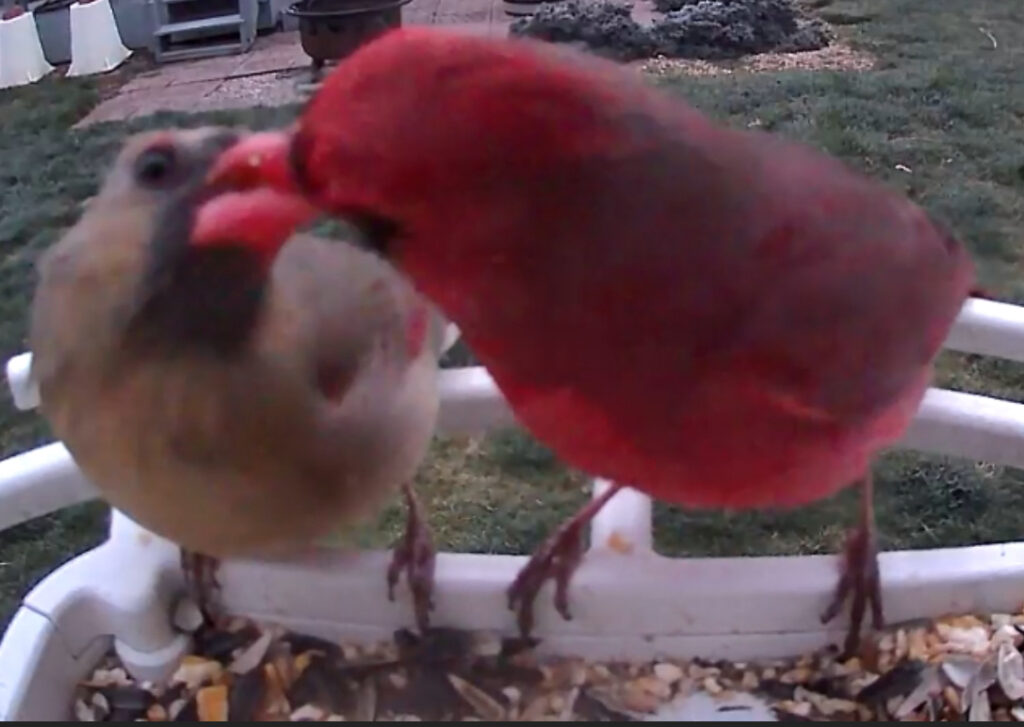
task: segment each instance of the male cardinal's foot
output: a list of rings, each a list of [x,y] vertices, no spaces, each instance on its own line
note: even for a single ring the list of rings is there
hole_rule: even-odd
[[[508,591],[509,608],[517,611],[517,620],[520,631],[524,638],[528,637],[533,628],[533,607],[535,599],[548,578],[555,578],[556,590],[554,601],[556,609],[567,620],[571,620],[568,604],[567,590],[570,578],[582,559],[582,528],[585,523],[579,522],[575,518],[559,528],[534,554],[528,563],[519,573]]]
[[[198,553],[181,549],[181,565],[184,573],[186,585],[191,596],[196,602],[206,620],[212,622],[214,614],[211,605],[213,601],[212,595],[220,588],[216,576],[219,561],[215,558]]]
[[[407,506],[407,519],[405,532],[394,548],[392,561],[387,571],[388,594],[390,600],[395,601],[394,589],[398,582],[401,571],[405,571],[406,576],[412,596],[417,625],[421,633],[425,633],[429,626],[429,613],[433,608],[432,594],[434,583],[435,557],[436,553],[432,539],[430,528],[423,515],[420,504],[410,484],[405,484],[403,488]]]
[[[311,82],[316,85],[322,81],[325,62],[321,59],[313,59],[311,65]]]
[[[824,624],[835,618],[848,598],[852,598],[849,630],[845,642],[842,658],[851,658],[858,653],[860,642],[860,634],[867,606],[870,604],[873,628],[882,629],[884,622],[876,542],[874,527],[872,482],[869,476],[862,483],[862,505],[861,520],[856,528],[850,535],[845,548],[842,572],[832,601],[820,618]]]
[[[613,484],[598,497],[593,499],[543,543],[520,572],[508,590],[509,609],[517,610],[517,622],[523,638],[529,637],[533,624],[533,606],[539,592],[548,578],[554,578],[556,587],[554,602],[555,608],[564,619],[571,620],[568,604],[568,586],[572,575],[578,567],[583,556],[582,530],[621,487]]]

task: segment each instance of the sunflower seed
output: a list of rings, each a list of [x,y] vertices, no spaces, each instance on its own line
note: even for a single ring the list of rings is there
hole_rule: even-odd
[[[171,678],[171,685],[183,684],[190,690],[194,690],[205,684],[210,684],[217,681],[223,673],[223,668],[220,662],[194,656],[186,656]]]
[[[1010,643],[1005,642],[1000,644],[997,654],[997,678],[1000,686],[1007,698],[1013,701],[1024,699],[1024,658],[1018,650]]]
[[[264,631],[259,638],[237,656],[228,668],[229,671],[237,675],[246,674],[260,666],[270,646],[272,639],[272,633],[269,631]]]
[[[653,675],[666,684],[671,685],[681,680],[684,676],[683,670],[675,664],[664,662],[653,665]]]
[[[324,710],[312,704],[307,704],[297,709],[292,712],[289,719],[293,722],[304,721],[321,721],[326,714]]]
[[[505,710],[498,702],[485,692],[469,682],[453,674],[448,674],[447,678],[461,698],[483,719],[490,721],[503,721],[506,716]]]
[[[228,705],[228,713],[231,721],[249,722],[254,720],[266,699],[267,695],[267,689],[266,672],[262,669],[256,668],[251,671],[235,679],[233,683]]]
[[[987,691],[982,691],[975,695],[972,701],[968,715],[968,721],[984,722],[988,722],[992,721],[992,713],[990,701]]]
[[[74,704],[74,712],[77,721],[84,722],[93,722],[97,720],[95,709],[92,705],[87,703],[84,699],[77,699]]]
[[[367,679],[360,686],[358,693],[357,701],[353,716],[354,721],[366,722],[375,721],[377,712],[377,692],[376,685],[373,679]]]
[[[182,697],[171,702],[167,709],[168,716],[170,720],[176,720],[178,716],[184,709],[188,701]]]

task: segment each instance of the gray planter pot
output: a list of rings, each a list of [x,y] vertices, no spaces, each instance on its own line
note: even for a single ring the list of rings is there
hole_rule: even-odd
[[[149,5],[151,0],[111,0],[114,15],[123,42],[126,47],[133,49],[142,49],[149,47],[154,29],[152,22],[152,17]]]
[[[63,0],[63,2],[45,2],[29,4],[29,10],[33,11],[44,55],[51,64],[59,64],[68,63],[71,57],[69,11],[69,7],[73,0]]]

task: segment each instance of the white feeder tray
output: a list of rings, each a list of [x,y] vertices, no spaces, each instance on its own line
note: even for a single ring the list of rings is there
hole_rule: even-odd
[[[651,500],[627,489],[611,500],[591,526],[591,547],[569,589],[573,620],[566,623],[552,608],[550,585],[538,599],[536,634],[544,652],[604,659],[703,658],[741,660],[788,657],[838,641],[846,631],[843,622],[822,627],[818,616],[834,591],[838,563],[834,556],[703,559],[670,559],[652,552]],[[108,542],[62,566],[28,594],[0,644],[0,719],[9,720],[69,719],[73,689],[112,644],[137,679],[157,679],[169,673],[189,643],[170,626],[170,613],[183,588],[177,547],[114,511]],[[408,592],[402,589],[396,603],[388,602],[384,578],[388,553],[318,550],[304,557],[285,560],[236,560],[224,562],[219,573],[225,610],[325,638],[371,643],[414,621]],[[886,615],[890,623],[968,612],[1015,612],[1024,598],[1024,542],[950,549],[883,553],[880,560]],[[901,446],[1024,468],[1024,404],[931,388]],[[505,590],[525,561],[525,557],[443,553],[437,559],[434,624],[514,634],[516,622],[506,606]],[[56,443],[0,462],[0,528],[96,496],[63,446]],[[487,372],[478,367],[442,371],[441,432],[476,433],[514,421]],[[1024,308],[974,299],[967,303],[946,345],[953,349],[1024,361]],[[8,374],[14,398],[21,408],[37,404],[26,353],[9,361]],[[595,494],[608,485],[597,481]]]
[[[0,20],[0,88],[7,88],[33,83],[54,70],[53,66],[49,64],[44,55],[33,13],[25,12],[16,17],[8,20]]]
[[[116,68],[130,56],[132,51],[123,45],[116,23],[109,0],[94,0],[88,3],[76,2],[70,6],[71,63],[66,76],[78,76],[91,75],[110,71]]]

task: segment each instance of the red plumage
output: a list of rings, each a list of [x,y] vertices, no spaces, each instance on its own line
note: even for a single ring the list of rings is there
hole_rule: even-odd
[[[722,128],[680,100],[643,84],[631,71],[533,42],[491,40],[425,29],[404,29],[389,33],[356,53],[329,76],[289,136],[257,136],[223,156],[218,179],[268,183],[298,190],[329,213],[386,222],[394,232],[378,247],[456,322],[473,351],[491,373],[523,424],[572,465],[682,505],[738,508],[806,504],[867,476],[873,454],[900,438],[928,384],[933,360],[974,281],[973,266],[963,246],[912,202],[814,149],[763,133]]]

